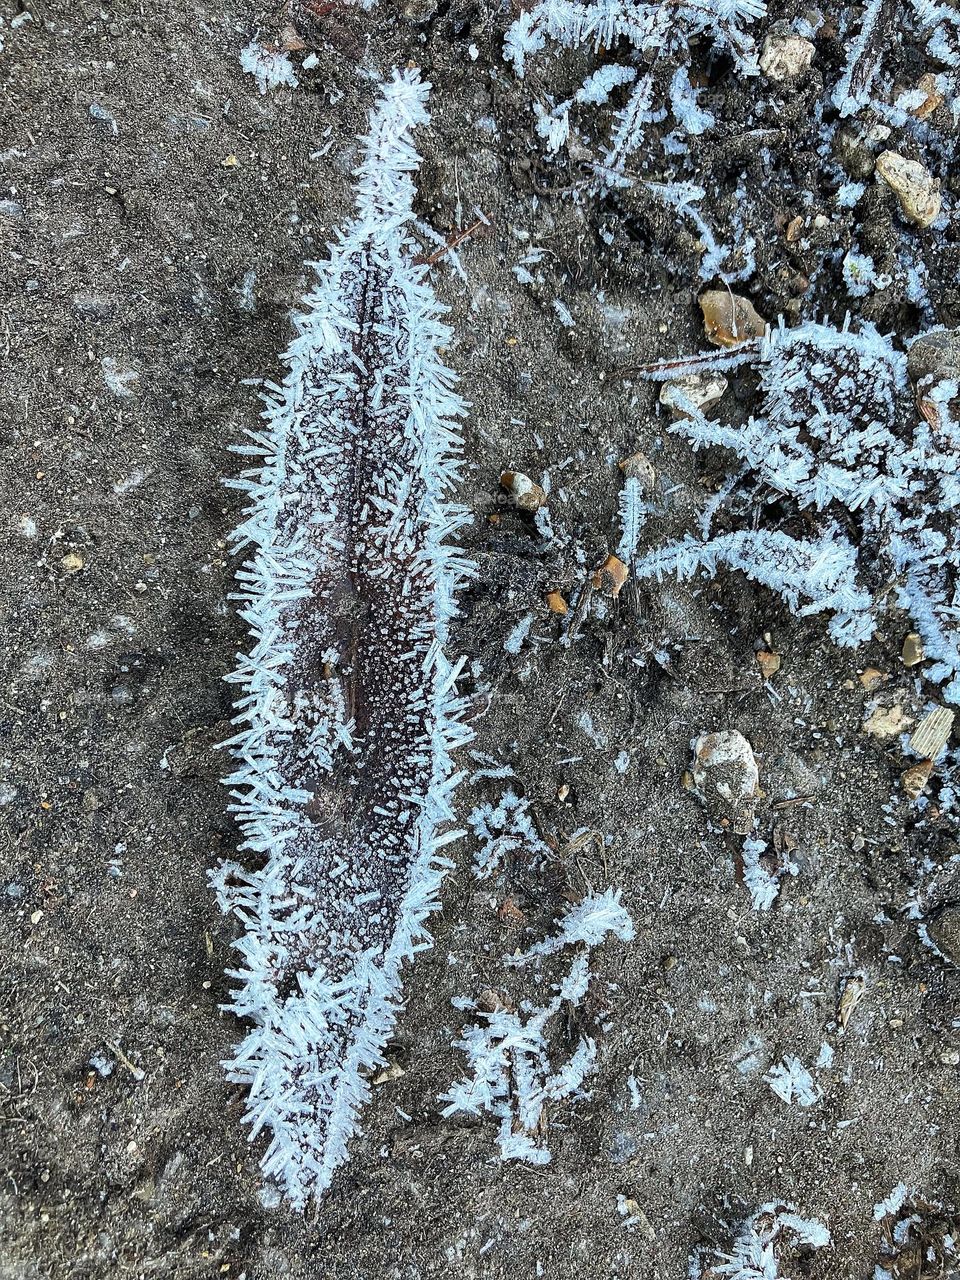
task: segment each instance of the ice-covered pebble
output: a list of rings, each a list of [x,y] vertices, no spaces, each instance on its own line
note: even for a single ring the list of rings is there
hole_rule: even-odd
[[[728,387],[728,380],[720,373],[700,373],[686,376],[664,384],[659,395],[659,402],[668,408],[675,420],[690,418],[690,405],[705,415],[721,400]]]

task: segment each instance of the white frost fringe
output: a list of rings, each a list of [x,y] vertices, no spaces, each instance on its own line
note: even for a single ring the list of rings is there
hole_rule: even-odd
[[[452,819],[449,796],[456,783],[449,752],[468,738],[452,688],[457,674],[443,655],[456,587],[469,567],[445,542],[467,516],[444,498],[458,475],[459,436],[453,421],[465,408],[436,352],[451,339],[408,232],[418,159],[410,132],[430,119],[424,107],[430,86],[406,70],[385,84],[365,137],[358,179],[357,215],[322,264],[286,358],[289,372],[263,416],[267,424],[237,450],[261,460],[235,484],[252,498],[236,538],[254,549],[239,578],[253,646],[230,678],[240,686],[231,791],[249,852],[265,859],[258,871],[226,863],[211,876],[221,905],[245,926],[231,1010],[254,1024],[227,1066],[229,1079],[248,1086],[251,1138],[265,1127],[271,1135],[262,1170],[295,1207],[301,1207],[327,1190],[370,1092],[364,1074],[379,1064],[401,1000],[401,963],[431,944],[423,921],[437,906],[437,888],[450,862],[439,853],[459,832],[436,833]]]

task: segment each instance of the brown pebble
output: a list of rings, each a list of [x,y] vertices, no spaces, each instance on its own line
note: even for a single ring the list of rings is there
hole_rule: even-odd
[[[560,592],[556,590],[552,590],[546,594],[546,603],[551,613],[562,616],[567,614],[569,611],[568,603]]]
[[[905,637],[902,648],[901,659],[904,665],[908,667],[916,666],[924,660],[924,650],[921,638],[918,633],[912,632]]]
[[[890,679],[889,675],[875,667],[869,665],[859,676],[859,680],[862,686],[868,691],[872,691],[884,684]]]
[[[611,587],[613,596],[617,597],[630,576],[627,564],[611,553],[593,576],[593,589],[599,589],[606,585]]]
[[[767,329],[767,324],[755,309],[750,300],[725,290],[709,290],[699,298],[707,339],[714,345],[730,348],[763,336]]]
[[[780,670],[781,663],[781,659],[780,655],[769,650],[761,650],[756,653],[756,660],[763,676],[764,680],[768,680]]]
[[[639,480],[644,490],[650,492],[654,491],[656,479],[656,472],[646,455],[641,452],[636,452],[620,462],[619,467],[626,478],[633,478]]]
[[[500,485],[511,494],[515,504],[520,509],[531,512],[535,512],[545,505],[548,497],[542,487],[523,473],[510,471],[504,471],[500,477]]]
[[[905,792],[909,799],[916,800],[923,792],[928,782],[934,766],[932,760],[925,760],[911,766],[901,774],[901,783]]]

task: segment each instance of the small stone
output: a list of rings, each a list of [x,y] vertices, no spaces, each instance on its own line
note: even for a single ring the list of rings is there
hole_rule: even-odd
[[[857,974],[842,979],[837,1008],[837,1018],[841,1029],[845,1030],[848,1023],[865,990],[865,983],[863,978]]]
[[[729,348],[763,336],[767,329],[767,324],[755,309],[750,300],[725,290],[710,290],[701,295],[699,301],[704,319],[704,325],[707,338],[713,345]]]
[[[918,337],[910,346],[908,356],[908,371],[914,382],[919,383],[925,379],[946,380],[960,380],[960,329],[939,329]]]
[[[881,705],[876,707],[863,724],[863,731],[882,742],[892,741],[911,728],[914,722],[899,702],[886,706]]]
[[[598,590],[608,585],[612,590],[612,594],[616,599],[629,577],[629,570],[626,564],[615,555],[610,554],[599,568],[593,575],[593,587]]]
[[[960,906],[951,905],[942,909],[933,920],[928,923],[926,927],[929,938],[940,953],[946,958],[960,965]]]
[[[896,194],[905,216],[921,228],[928,227],[939,215],[941,207],[940,182],[932,176],[926,168],[917,162],[910,160],[891,150],[886,150],[876,160],[876,171],[887,186]]]
[[[83,569],[85,561],[76,551],[70,551],[62,557],[60,563],[65,572],[69,574],[74,574]]]
[[[711,819],[717,825],[731,828],[740,835],[751,832],[759,787],[759,773],[757,764],[750,742],[737,730],[725,730],[720,732],[701,735],[695,743],[692,777],[695,792],[703,802]]]
[[[769,33],[764,40],[759,61],[760,70],[768,78],[777,82],[783,82],[795,79],[810,69],[815,49],[813,43],[807,39],[791,32],[784,31]]]
[[[940,1054],[940,1061],[943,1065],[954,1066],[960,1064],[960,1051],[956,1048],[950,1048],[943,1050]]]
[[[405,1070],[396,1062],[390,1063],[373,1077],[372,1083],[375,1085],[380,1085],[405,1076]]]
[[[30,921],[32,925],[37,925],[43,917],[44,913],[42,909],[38,909],[30,914]]]
[[[662,386],[659,396],[659,402],[669,409],[674,420],[682,420],[690,417],[689,404],[706,416],[721,399],[728,388],[728,380],[720,373],[701,373],[686,376],[666,383]]]
[[[906,635],[902,647],[901,660],[905,666],[910,667],[916,666],[924,660],[925,655],[921,638],[918,633],[912,632]]]
[[[920,120],[925,120],[943,105],[946,100],[937,85],[937,77],[932,73],[928,72],[921,76],[917,87],[925,96],[921,102],[910,110],[910,114]]]
[[[761,650],[756,653],[756,659],[762,675],[765,681],[768,680],[779,671],[781,664],[781,659],[780,655],[769,650]]]
[[[619,467],[625,477],[639,480],[645,492],[650,493],[654,492],[656,481],[656,472],[646,455],[641,452],[636,452],[620,462]]]
[[[901,774],[901,784],[906,795],[912,801],[918,799],[923,792],[928,782],[934,766],[932,760],[925,760],[911,766]]]
[[[872,666],[868,666],[858,677],[861,684],[866,691],[872,691],[886,683],[890,678],[888,674]]]
[[[567,601],[559,591],[553,590],[546,594],[546,604],[551,613],[562,616],[569,612],[569,607]]]
[[[917,754],[928,760],[935,761],[948,740],[954,723],[955,712],[943,707],[936,707],[924,717],[911,736],[909,745]]]
[[[520,472],[504,471],[500,477],[500,483],[503,488],[510,493],[517,507],[528,512],[535,512],[546,504],[547,498],[545,491],[525,474]]]

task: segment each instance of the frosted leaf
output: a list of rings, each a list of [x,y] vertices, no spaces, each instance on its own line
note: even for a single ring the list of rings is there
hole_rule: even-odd
[[[457,586],[467,567],[446,541],[466,516],[445,499],[457,475],[457,417],[465,410],[437,353],[451,338],[408,233],[417,166],[410,130],[426,122],[426,86],[409,70],[386,84],[370,122],[357,175],[357,217],[340,235],[307,300],[286,358],[290,373],[239,451],[257,464],[234,482],[250,499],[234,543],[252,550],[238,577],[241,614],[250,628],[252,646],[230,678],[239,687],[229,784],[251,866],[227,862],[211,876],[221,906],[242,921],[231,1009],[253,1025],[227,1065],[229,1079],[249,1087],[246,1117],[254,1134],[268,1131],[262,1170],[296,1208],[323,1194],[346,1151],[402,996],[401,964],[430,942],[425,926],[445,868],[454,774],[449,752],[466,739],[453,689],[457,671],[443,654]]]

